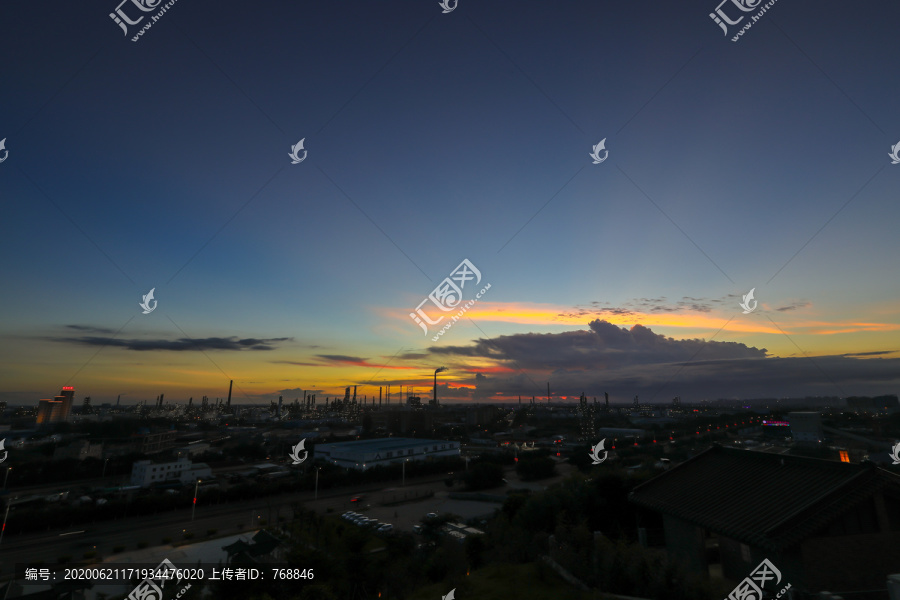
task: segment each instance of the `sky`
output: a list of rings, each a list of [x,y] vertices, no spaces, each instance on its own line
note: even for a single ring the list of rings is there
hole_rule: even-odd
[[[216,3],[206,0],[135,0],[83,4],[4,2],[0,8],[5,57],[0,82],[0,275],[0,399],[29,405],[69,384],[96,403],[224,397],[234,379],[233,403],[341,395],[348,385],[369,398],[410,386],[424,397],[439,366],[439,397],[449,403],[545,399],[548,381],[555,399],[609,395],[612,402],[741,398],[896,394],[900,388],[900,203],[900,167],[888,156],[900,141],[900,61],[893,29],[900,7],[888,0],[872,0],[864,10],[833,0],[763,3],[752,0],[670,2],[447,1],[447,13],[438,1]],[[723,31],[709,15],[717,10],[735,24]],[[135,24],[120,26],[109,16],[117,11]],[[417,307],[435,324],[414,322]]]

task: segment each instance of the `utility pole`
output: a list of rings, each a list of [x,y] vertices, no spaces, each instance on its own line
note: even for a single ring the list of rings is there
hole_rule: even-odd
[[[197,501],[198,487],[201,480],[197,478],[195,485],[195,491],[193,501],[192,512],[192,516],[191,520],[193,523]]]
[[[5,514],[3,521],[2,528],[0,528],[0,543],[2,543],[3,534],[5,530],[6,525],[9,511],[11,502],[12,499],[8,499]],[[12,585],[12,581],[9,584],[10,588]]]

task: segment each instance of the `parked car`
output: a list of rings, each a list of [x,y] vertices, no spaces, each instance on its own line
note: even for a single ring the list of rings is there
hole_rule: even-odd
[[[438,517],[437,513],[433,512],[429,512],[431,513],[427,513],[425,516],[426,519],[433,519]]]
[[[352,497],[350,501],[353,503],[360,503],[364,499],[364,495],[359,495]]]
[[[380,533],[387,533],[391,532],[393,528],[391,524],[383,524],[382,526],[378,527],[377,531]]]
[[[423,528],[421,525],[414,525],[412,529],[414,533],[416,533],[418,534],[422,532]]]

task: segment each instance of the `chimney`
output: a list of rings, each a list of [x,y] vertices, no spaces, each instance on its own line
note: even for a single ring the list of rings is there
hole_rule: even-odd
[[[230,381],[228,397],[227,399],[226,406],[230,408],[231,397],[232,393],[233,380]]]

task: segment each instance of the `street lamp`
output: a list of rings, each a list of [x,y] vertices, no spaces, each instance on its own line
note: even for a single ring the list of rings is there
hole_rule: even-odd
[[[198,479],[197,478],[195,485],[195,494],[194,492],[192,511],[192,516],[191,520],[193,523],[197,501],[198,488],[199,484],[202,480]]]

